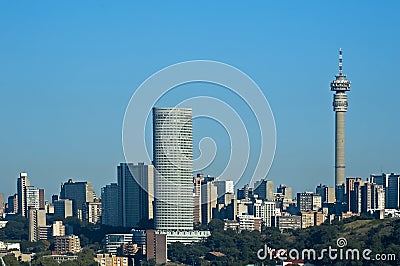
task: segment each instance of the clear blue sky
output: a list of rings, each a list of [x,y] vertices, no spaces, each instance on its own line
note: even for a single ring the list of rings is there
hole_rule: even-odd
[[[275,159],[269,177],[276,185],[283,183],[293,186],[295,191],[313,190],[318,183],[334,184],[334,116],[329,85],[337,71],[337,54],[340,47],[344,49],[344,71],[352,82],[346,125],[346,152],[347,176],[369,177],[369,173],[400,172],[398,153],[400,149],[399,133],[400,129],[398,105],[400,97],[398,79],[400,68],[399,1],[334,1],[261,1],[255,2],[209,1],[199,4],[177,1],[136,4],[131,1],[0,1],[0,191],[8,195],[16,192],[16,179],[20,171],[27,171],[32,184],[46,189],[46,198],[59,191],[60,183],[70,178],[91,181],[95,186],[97,195],[101,186],[116,180],[116,165],[124,160],[121,141],[121,133],[124,111],[134,91],[145,79],[156,71],[171,64],[192,59],[208,59],[228,63],[244,71],[258,83],[269,101],[275,117],[277,129],[277,147]]]

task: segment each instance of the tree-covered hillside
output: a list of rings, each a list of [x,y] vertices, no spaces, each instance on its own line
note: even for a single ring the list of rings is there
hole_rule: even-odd
[[[326,252],[323,259],[309,262],[318,265],[400,265],[400,219],[390,219],[382,220],[368,219],[364,217],[354,217],[330,225],[328,224],[295,231],[281,233],[275,228],[264,228],[262,233],[255,231],[251,232],[243,231],[239,233],[231,230],[224,231],[222,221],[213,220],[211,224],[212,234],[205,242],[185,246],[179,243],[169,245],[168,256],[171,261],[191,265],[245,265],[249,264],[262,265],[273,265],[281,263],[278,259],[272,261],[268,257],[262,260],[257,257],[257,251],[264,248],[265,243],[269,247],[275,249],[295,249],[299,251],[306,249],[314,249],[318,252],[329,247],[340,250],[337,245],[337,240],[342,237],[348,243],[342,247],[344,260],[331,260]],[[346,260],[346,250],[358,249],[360,253],[360,260]],[[376,254],[395,254],[395,260],[387,261],[372,260]],[[361,252],[366,249],[373,251],[369,254],[370,261],[362,260]],[[226,256],[212,257],[206,255],[213,251],[222,253]],[[348,258],[353,258],[350,252]]]

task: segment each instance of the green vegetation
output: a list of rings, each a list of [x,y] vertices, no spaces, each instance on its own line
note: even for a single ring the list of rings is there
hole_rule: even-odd
[[[24,240],[28,241],[28,231],[29,233],[28,221],[25,217],[19,216],[18,216],[14,219],[7,222],[6,228],[0,229],[0,241],[9,240],[17,240],[21,241]]]
[[[356,248],[362,251],[367,248],[372,250],[374,254],[382,253],[391,254],[396,254],[396,260],[383,262],[375,261],[332,261],[326,256],[325,260],[311,262],[317,265],[400,265],[400,219],[377,220],[366,217],[353,217],[342,221],[309,228],[302,230],[290,231],[282,233],[276,228],[263,228],[262,232],[254,231],[243,231],[239,233],[232,230],[223,231],[223,222],[219,220],[212,220],[207,228],[201,225],[197,227],[211,230],[211,236],[202,242],[189,245],[178,243],[173,244],[168,247],[168,258],[175,264],[183,263],[189,265],[229,265],[233,266],[262,263],[257,257],[257,251],[263,248],[266,243],[270,248],[278,249],[283,248],[289,250],[294,248],[298,250],[312,248],[318,251],[329,246],[336,248],[336,240],[341,237],[346,238],[347,242],[346,248]],[[18,217],[14,220],[10,221],[4,229],[0,229],[0,241],[21,242],[21,251],[36,253],[30,265],[36,266],[96,265],[93,259],[95,252],[101,248],[100,244],[107,233],[127,233],[131,230],[127,228],[117,228],[100,225],[89,224],[72,217],[63,220],[64,224],[72,227],[74,233],[80,237],[83,250],[79,255],[77,260],[64,262],[60,264],[49,258],[43,258],[44,255],[49,255],[53,240],[45,240],[34,243],[28,242],[28,221],[22,217]],[[29,264],[20,262],[12,256],[5,256],[4,260],[8,266]],[[279,261],[264,260],[264,265],[277,265]],[[208,253],[214,251],[222,253],[218,256]],[[142,265],[155,265],[153,260]],[[145,220],[143,224],[150,225]]]
[[[83,222],[76,218],[70,217],[63,219],[54,218],[48,220],[49,225],[55,220],[62,220],[65,225],[71,227],[74,234],[79,236],[81,241],[81,245],[84,249],[79,254],[77,260],[64,262],[59,264],[50,258],[43,258],[44,255],[50,255],[51,246],[53,245],[54,239],[44,240],[36,242],[29,242],[28,240],[29,224],[27,219],[18,215],[14,220],[10,220],[7,224],[5,228],[0,229],[0,241],[9,242],[19,242],[21,245],[21,252],[26,253],[36,253],[30,265],[45,266],[62,265],[60,266],[79,265],[84,266],[97,265],[93,260],[95,252],[101,249],[101,244],[105,234],[112,233],[130,233],[130,228],[118,228],[96,224],[96,225]],[[28,263],[18,262],[18,260],[12,256],[5,256],[4,260],[7,266],[18,265],[29,265]]]
[[[4,256],[3,259],[4,261],[7,266],[18,266],[20,265],[16,258],[13,256],[12,256],[6,255],[8,256]]]
[[[288,250],[293,249],[299,250],[312,248],[318,251],[328,247],[337,248],[336,240],[341,237],[346,238],[347,242],[346,248],[352,249],[357,248],[361,251],[368,248],[372,250],[371,257],[377,253],[396,254],[396,260],[383,262],[375,261],[332,261],[326,256],[324,260],[311,262],[317,265],[400,265],[400,219],[376,220],[364,217],[354,217],[340,222],[336,222],[331,225],[326,224],[301,230],[286,232],[282,233],[275,228],[264,228],[262,233],[255,231],[251,232],[245,231],[238,233],[231,230],[223,231],[221,221],[213,220],[209,225],[212,235],[206,241],[189,245],[184,245],[180,243],[176,243],[169,246],[168,252],[168,256],[171,261],[178,263],[184,263],[190,265],[243,265],[261,263],[260,259],[257,258],[257,251],[267,245],[272,248],[277,249],[283,248]],[[211,251],[219,251],[227,256],[210,261],[206,260],[207,253]],[[264,265],[276,265],[279,261],[264,260]]]

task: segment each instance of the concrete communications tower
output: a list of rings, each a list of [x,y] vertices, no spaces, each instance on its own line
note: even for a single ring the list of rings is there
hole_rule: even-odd
[[[339,73],[335,76],[335,80],[332,81],[330,85],[331,91],[335,91],[333,102],[333,109],[335,112],[335,186],[336,202],[344,202],[345,171],[345,112],[347,111],[348,105],[347,96],[346,92],[350,90],[350,81],[346,79],[346,75],[343,74],[342,69],[342,49],[340,49],[339,54]]]

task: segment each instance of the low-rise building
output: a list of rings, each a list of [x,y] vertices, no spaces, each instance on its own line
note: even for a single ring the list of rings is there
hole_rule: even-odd
[[[0,241],[0,252],[3,251],[8,252],[6,251],[16,250],[20,250],[20,243],[12,243],[4,242]]]
[[[129,243],[132,243],[132,234],[106,234],[105,239],[105,252],[108,253],[112,254],[116,254],[119,247],[121,247],[121,245]]]
[[[46,255],[42,257],[45,258],[50,258],[58,262],[59,264],[65,261],[74,260],[75,260],[79,257],[75,255]]]
[[[340,218],[339,216],[340,221],[342,219],[345,219],[356,216],[360,216],[360,215],[359,213],[345,212],[347,213],[342,213]]]
[[[180,242],[184,244],[189,244],[194,242],[198,242],[203,240],[210,236],[210,231],[198,231],[194,230],[190,231],[182,230],[184,231],[170,230],[156,230],[156,234],[166,234],[167,236],[167,245],[172,244],[170,243]]]
[[[66,236],[60,236],[55,238],[54,253],[58,255],[61,254],[65,254],[69,253],[76,254],[80,252],[81,251],[80,240],[78,236],[73,235],[70,235]]]
[[[9,221],[0,221],[0,228],[4,228],[8,222]]]
[[[97,254],[96,258],[94,258],[95,262],[100,266],[128,266],[128,258],[126,257],[119,257],[113,254]]]
[[[327,219],[327,213],[321,212],[315,212],[314,215],[314,225],[317,226],[318,226],[324,223]]]
[[[291,230],[301,229],[301,216],[296,216],[292,215],[294,216],[277,216],[272,218],[276,221],[274,221],[276,225],[281,231],[288,230],[288,229]]]
[[[35,254],[36,253],[23,253],[19,250],[11,250],[11,252],[14,256],[19,262],[25,262],[30,263],[32,259]]]
[[[314,212],[310,211],[306,212],[301,212],[301,228],[305,228],[309,227],[314,226],[315,222],[314,221]]]
[[[39,227],[38,240],[46,240],[51,238],[52,236],[52,226],[50,225],[44,225],[46,226],[41,226]]]
[[[83,208],[83,220],[93,224],[95,224],[99,222],[101,222],[102,204],[100,199],[96,198],[94,202],[85,202]]]
[[[261,231],[261,218],[254,217],[253,215],[239,215],[238,214],[237,219],[239,223],[239,231],[246,230],[251,231],[258,230],[256,231]]]
[[[64,226],[62,221],[54,221],[52,225],[52,236],[54,237],[61,236],[65,236],[65,226]]]
[[[235,220],[226,220],[228,219],[224,220],[224,230],[231,229],[237,231],[239,230],[239,222]]]

